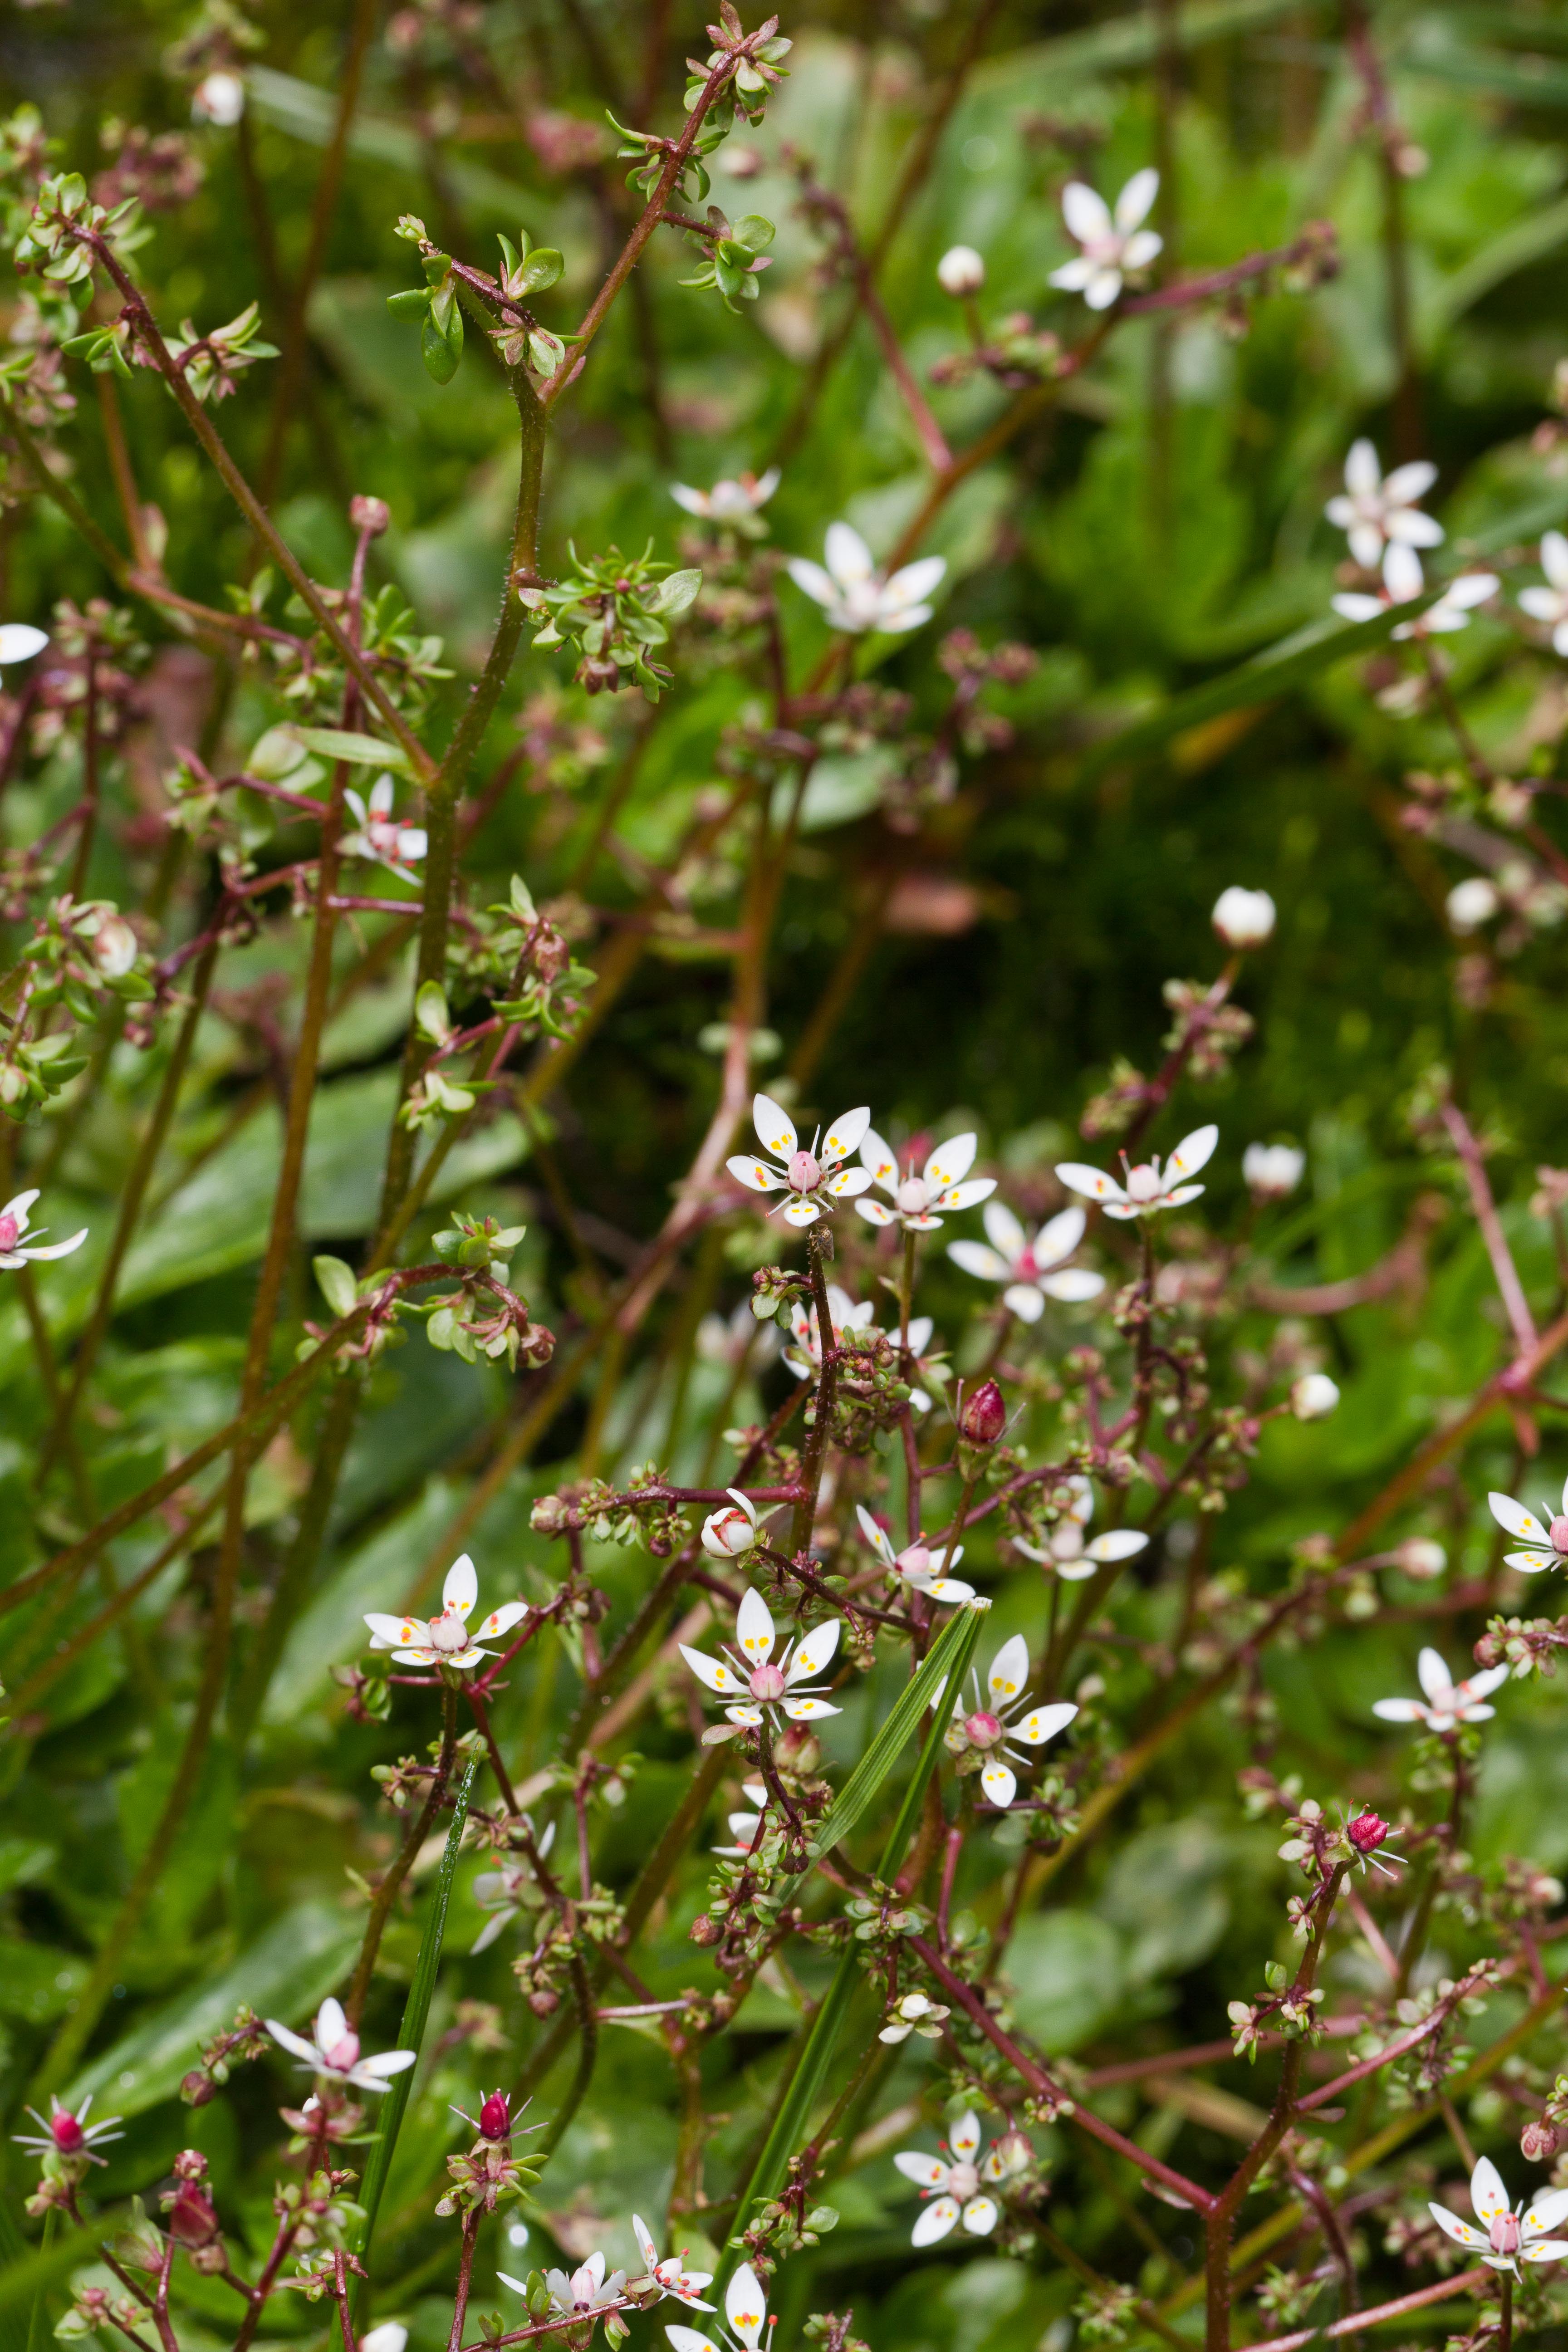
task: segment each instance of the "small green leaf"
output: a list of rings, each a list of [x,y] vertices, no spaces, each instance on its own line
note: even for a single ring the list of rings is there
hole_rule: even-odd
[[[673,572],[660,584],[653,602],[653,609],[665,617],[678,617],[690,608],[701,588],[703,576],[700,569],[691,568]]]
[[[312,1260],[313,1271],[319,1286],[337,1317],[342,1318],[353,1312],[357,1301],[357,1287],[352,1269],[341,1259],[322,1254]]]
[[[452,1021],[445,993],[439,983],[434,981],[426,981],[419,988],[416,1001],[416,1018],[421,1032],[437,1045],[445,1045],[453,1034]]]
[[[421,334],[421,357],[427,373],[437,384],[446,385],[456,374],[460,354],[460,312],[458,312],[458,344],[457,350],[437,326],[432,315],[427,315]]]
[[[291,734],[303,750],[331,761],[406,773],[409,764],[408,754],[400,747],[363,733],[335,729],[306,727],[284,727],[270,731],[278,736]]]
[[[421,289],[408,289],[393,294],[387,298],[387,309],[396,317],[412,320],[426,318],[428,314],[430,306],[428,290]]]
[[[749,214],[733,224],[732,236],[753,252],[763,250],[772,243],[776,233],[775,226],[763,215]]]
[[[523,267],[518,290],[523,296],[544,290],[557,282],[563,273],[564,266],[563,256],[554,248],[542,247],[531,255]]]

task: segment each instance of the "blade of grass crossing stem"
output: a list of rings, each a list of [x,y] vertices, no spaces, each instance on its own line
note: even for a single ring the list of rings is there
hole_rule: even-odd
[[[956,1609],[918,1672],[909,1683],[822,1822],[812,1847],[813,1859],[819,1858],[845,1839],[865,1814],[932,1699],[937,1684],[950,1679],[953,1659],[963,1651],[962,1674],[975,1644],[982,1610],[967,1604]]]
[[[397,2048],[420,2051],[440,1958],[450,1895],[470,1797],[481,1759],[472,1759],[458,1788],[453,1816],[399,2032]],[[367,2263],[379,2205],[385,2188],[400,2127],[416,2068],[411,2067],[393,2078],[382,2107],[382,2126],[367,2164],[361,2200],[366,2216],[362,2257]],[[366,2282],[358,2280],[355,2288],[354,2314],[357,2318]]]
[[[837,1823],[854,1794],[850,1821],[860,1819],[921,1714],[930,1706],[931,1719],[917,1765],[882,1852],[878,1874],[884,1883],[891,1881],[920,1818],[925,1792],[939,1760],[954,1696],[973,1656],[986,1603],[958,1610],[888,1718],[862,1765],[827,1816],[816,1846],[824,1853],[843,1833]],[[853,1941],[845,1951],[815,2018],[788,2088],[735,2214],[733,2245],[755,2204],[775,2195],[784,2183],[789,2158],[821,2094],[839,2031],[858,1982],[860,1957]],[[880,1759],[874,1781],[861,1792],[855,1786],[875,1756]]]

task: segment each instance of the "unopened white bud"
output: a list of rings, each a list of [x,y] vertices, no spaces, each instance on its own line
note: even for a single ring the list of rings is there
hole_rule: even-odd
[[[1212,911],[1213,927],[1224,943],[1237,950],[1251,949],[1266,943],[1272,936],[1276,922],[1276,904],[1267,892],[1233,886],[1224,890]]]
[[[1442,1575],[1447,1566],[1447,1555],[1443,1546],[1428,1538],[1410,1538],[1397,1547],[1394,1555],[1396,1564],[1405,1574],[1418,1580],[1431,1580]]]
[[[197,122],[207,122],[220,128],[231,128],[239,121],[245,110],[246,92],[243,79],[232,70],[218,68],[206,75],[195,89],[192,100],[192,116]]]
[[[973,247],[961,245],[949,249],[939,261],[936,272],[939,283],[944,292],[955,299],[973,296],[985,283],[985,265],[983,257]]]
[[[1289,1196],[1300,1182],[1305,1168],[1305,1153],[1290,1145],[1254,1143],[1247,1147],[1243,1156],[1243,1177],[1255,1198],[1260,1201],[1280,1200]]]
[[[91,954],[99,971],[108,980],[121,978],[132,969],[138,954],[137,937],[130,923],[119,914],[110,914],[100,925],[91,941]]]
[[[1498,913],[1500,903],[1499,894],[1492,882],[1483,877],[1476,876],[1461,881],[1449,892],[1447,901],[1447,912],[1451,928],[1458,933],[1468,936]]]
[[[1335,1411],[1340,1401],[1340,1391],[1335,1382],[1324,1373],[1313,1372],[1303,1375],[1295,1381],[1290,1391],[1290,1407],[1295,1417],[1301,1421],[1311,1421],[1328,1416]]]

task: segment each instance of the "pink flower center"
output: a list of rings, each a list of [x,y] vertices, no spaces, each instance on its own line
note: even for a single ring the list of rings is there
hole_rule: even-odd
[[[1032,1247],[1026,1246],[1017,1258],[1013,1268],[1015,1277],[1026,1281],[1033,1280],[1038,1272],[1038,1265]]]
[[[972,1746],[980,1748],[990,1748],[1002,1739],[1004,1727],[999,1718],[992,1713],[984,1710],[973,1713],[965,1719],[964,1731]]]
[[[1493,2217],[1488,2229],[1491,2252],[1500,2254],[1510,2255],[1518,2252],[1521,2241],[1520,2219],[1517,2214],[1510,2212]]]
[[[1560,1554],[1568,1555],[1568,1517],[1559,1516],[1551,1522],[1549,1533],[1552,1548]],[[0,1223],[0,1243],[4,1242],[3,1223]]]
[[[457,1654],[468,1645],[468,1633],[463,1620],[454,1615],[444,1615],[429,1622],[430,1646],[445,1654]]]
[[[752,1699],[764,1703],[775,1702],[783,1696],[786,1686],[784,1673],[779,1666],[772,1663],[764,1663],[753,1670],[749,1679],[748,1687]]]
[[[923,1579],[931,1573],[933,1564],[931,1553],[923,1541],[917,1540],[907,1547],[898,1557],[897,1565],[901,1574],[911,1580]]]
[[[15,1249],[19,1236],[18,1222],[14,1215],[7,1213],[0,1216],[0,1253],[9,1254]]]
[[[358,2063],[361,2053],[361,2043],[358,2035],[352,2031],[347,2031],[335,2043],[323,2049],[322,2055],[328,2066],[335,2072],[347,2073]]]
[[[949,2167],[949,2188],[952,2194],[965,2201],[975,2194],[980,2185],[980,2175],[977,2166],[967,2160],[961,2160]]]
[[[821,1181],[822,1171],[819,1162],[811,1151],[798,1149],[791,1157],[788,1163],[788,1181],[791,1189],[801,1195],[814,1191]]]
[[[59,2110],[52,2116],[49,2126],[51,2136],[58,2149],[66,2154],[76,2153],[85,2143],[86,2136],[81,2125],[74,2114],[66,2110]]]
[[[1156,1198],[1162,1188],[1159,1177],[1153,1166],[1142,1164],[1128,1171],[1125,1190],[1130,1200],[1140,1202],[1146,1202]]]
[[[900,1211],[910,1214],[921,1214],[927,1209],[931,1196],[931,1187],[921,1177],[910,1176],[901,1182],[897,1191],[896,1204]]]

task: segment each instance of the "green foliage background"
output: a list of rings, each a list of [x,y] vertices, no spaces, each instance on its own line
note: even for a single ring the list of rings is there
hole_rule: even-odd
[[[1188,1090],[1161,1140],[1212,1115],[1224,1137],[1205,1208],[1241,1214],[1240,1146],[1290,1136],[1310,1148],[1310,1186],[1268,1230],[1278,1276],[1329,1282],[1365,1269],[1393,1244],[1424,1187],[1455,1202],[1418,1307],[1407,1297],[1333,1318],[1325,1337],[1345,1403],[1332,1423],[1267,1434],[1252,1482],[1204,1529],[1214,1567],[1268,1584],[1290,1541],[1339,1526],[1494,1365],[1498,1333],[1484,1256],[1446,1171],[1422,1158],[1403,1117],[1422,1074],[1447,1064],[1497,1147],[1506,1223],[1536,1293],[1553,1286],[1548,1229],[1525,1213],[1534,1164],[1562,1158],[1568,1076],[1560,935],[1548,930],[1495,968],[1479,1003],[1455,991],[1446,890],[1469,868],[1398,824],[1407,770],[1452,764],[1440,715],[1382,709],[1358,663],[1319,669],[1277,699],[1180,732],[1181,695],[1321,621],[1342,549],[1321,510],[1357,432],[1389,454],[1397,360],[1389,323],[1384,192],[1333,13],[1307,0],[1187,0],[1175,13],[1181,69],[1175,236],[1184,273],[1287,239],[1309,218],[1334,222],[1342,272],[1310,297],[1271,293],[1238,341],[1208,313],[1175,339],[1163,476],[1151,419],[1151,331],[1130,326],[1059,409],[955,498],[929,542],[949,562],[939,626],[1019,639],[1041,655],[1027,685],[993,698],[1016,726],[1011,748],[965,760],[951,801],[910,834],[875,813],[876,775],[848,755],[816,783],[784,890],[766,1014],[787,1052],[889,867],[958,908],[953,932],[880,936],[809,1089],[810,1108],[870,1101],[885,1131],[975,1125],[1019,1206],[1047,1204],[1049,1163],[1116,1059],[1160,1053],[1163,982],[1215,969],[1207,915],[1232,882],[1268,888],[1281,909],[1240,992],[1258,1025],[1231,1077]],[[357,1946],[344,1869],[384,1859],[368,1771],[427,1736],[417,1701],[383,1727],[347,1722],[330,1671],[439,1546],[510,1384],[421,1344],[375,1373],[310,1601],[244,1757],[220,1746],[75,2088],[128,2119],[99,2187],[109,2197],[147,2183],[188,2140],[211,2156],[220,2204],[265,2235],[279,2070],[250,2071],[193,2116],[173,2095],[202,2035],[244,1999],[300,2019]],[[595,285],[605,247],[605,199],[588,174],[549,174],[471,65],[466,44],[525,112],[600,117],[595,51],[629,106],[650,12],[600,0],[493,0],[456,43],[437,30],[400,55],[378,37],[311,311],[310,409],[288,450],[278,517],[315,576],[341,582],[349,494],[387,500],[394,526],[376,552],[460,671],[483,649],[506,542],[516,427],[499,374],[473,346],[449,387],[421,371],[415,338],[384,308],[408,280],[392,224],[407,209],[487,267],[518,222],[567,257],[547,323],[564,327]],[[682,291],[689,257],[672,236],[650,253],[641,308],[623,304],[563,412],[547,480],[547,543],[675,557],[671,483],[762,467],[789,432],[807,371],[800,355],[840,299],[815,279],[783,142],[805,145],[870,225],[965,28],[967,11],[809,6],[742,194],[781,225],[764,301],[741,318]],[[1568,47],[1560,11],[1392,5],[1378,12],[1390,86],[1427,167],[1404,189],[1421,439],[1453,548],[1528,549],[1568,512],[1568,470],[1538,441],[1568,292]],[[198,1660],[203,1554],[13,1721],[0,1763],[0,2036],[14,2111],[84,1978],[167,1787]],[[1245,1743],[1215,1711],[1128,1815],[1116,1847],[1024,1921],[1010,1959],[1017,2016],[1047,2050],[1092,2063],[1220,2030],[1279,1935],[1274,1837],[1241,1822],[1232,1779]],[[1150,159],[1155,20],[1005,5],[900,225],[884,294],[918,371],[958,338],[933,266],[952,244],[985,255],[988,310],[1027,310],[1060,330],[1081,317],[1047,285],[1067,251],[1056,195],[1075,157],[1110,194]],[[519,1285],[558,1324],[601,1296],[609,1272],[652,1233],[716,1096],[703,1030],[726,1016],[727,965],[675,940],[647,955],[533,1132],[509,1111],[456,1155],[442,1191],[528,1222]],[[91,1432],[105,1509],[234,1409],[243,1328],[278,1160],[265,1065],[231,1026],[205,1024],[184,1113],[158,1186],[161,1205],[136,1244]],[[263,5],[247,135],[277,244],[260,250],[231,133],[199,131],[199,192],[156,222],[139,263],[158,316],[210,325],[300,268],[344,30],[336,9]],[[582,1466],[585,1429],[604,1474],[653,1456],[689,1479],[723,1462],[720,1433],[784,1392],[731,1393],[721,1364],[699,1356],[672,1441],[668,1367],[700,1315],[740,1299],[763,1244],[739,1222],[669,1293],[651,1348],[597,1423],[592,1381],[469,1537],[484,1593],[542,1592],[559,1570],[528,1508]],[[911,2262],[909,2204],[883,2153],[843,2177],[839,2231],[781,2283],[782,2341],[810,2305],[854,2298],[857,2327],[899,2352],[1034,2352],[1075,2284],[952,2241]],[[481,1924],[461,1872],[432,2038],[446,2053],[420,2077],[384,2207],[389,2255],[377,2307],[412,2319],[416,2352],[436,2352],[451,2258],[445,2227],[427,2217],[460,2128],[449,2103],[470,2106],[539,2031],[521,2006],[505,1944],[462,1959]],[[679,2092],[657,2040],[617,2027],[587,2100],[551,2160],[523,2256],[499,2240],[480,2259],[520,2270],[551,2243],[630,2257],[629,2212],[663,2213]],[[67,164],[92,172],[105,118],[184,126],[187,94],[161,63],[184,12],[138,0],[13,10],[0,29],[0,72],[41,108]],[[863,325],[849,339],[767,509],[773,542],[814,556],[842,515],[885,549],[919,502],[919,449]],[[345,1254],[370,1229],[404,1013],[395,978],[361,996],[332,1031],[311,1137],[304,1238]],[[639,715],[577,696],[563,656],[524,655],[489,756],[548,688],[563,723],[594,725],[608,756],[571,784],[510,789],[486,820],[475,856],[500,885],[521,870],[542,902],[571,877]],[[1269,1662],[1284,1769],[1371,1792],[1384,1745],[1369,1728],[1371,1701],[1409,1684],[1414,1636],[1384,1622]],[[658,862],[717,772],[724,731],[754,691],[735,666],[682,653],[619,818],[621,866],[593,867],[593,898],[610,908],[639,897],[637,859]],[[247,539],[150,375],[122,404],[144,493],[162,509],[170,576],[207,603],[249,564]],[[49,1274],[48,1311],[68,1338],[90,1297],[121,1170],[150,1092],[147,1066],[116,1055],[54,1176],[52,1230],[94,1239]],[[1568,1769],[1552,1686],[1526,1686],[1489,1743],[1472,1845],[1568,1864]],[[1561,669],[1503,617],[1451,642],[1469,723],[1502,768],[1552,773],[1563,730]],[[737,2167],[763,2114],[798,1989],[765,1980],[709,2059],[714,2178]],[[42,1401],[18,1305],[0,1306],[0,1573],[20,1573],[48,1548],[28,1482]],[[596,1869],[624,1886],[686,1783],[688,1709],[674,1691],[637,1728],[640,1760],[619,1811],[595,1815]],[[37,500],[8,512],[0,542],[7,618],[104,591],[61,517]],[[522,1780],[546,1762],[576,1690],[571,1643],[540,1643],[510,1676],[497,1727]],[[1401,1532],[1436,1531],[1467,1573],[1491,1553],[1475,1496],[1519,1468],[1506,1422]],[[704,1895],[694,1858],[643,1948],[658,1994],[709,1978],[685,1931]],[[91,1581],[12,1621],[15,1689],[101,1600]],[[929,630],[879,651],[877,674],[932,722],[945,694]],[[300,1490],[298,1449],[262,1470],[253,1507],[258,1593]],[[1110,2191],[1079,2168],[1050,2209],[1091,2260],[1121,2229]],[[94,512],[114,501],[90,379],[73,375],[75,486]],[[68,753],[9,787],[13,841],[41,832],[78,788]],[[305,938],[285,922],[229,960],[227,987],[298,973]],[[218,420],[254,477],[267,433],[265,368],[246,377]],[[125,827],[106,829],[91,877],[95,892],[135,901],[146,859]],[[395,2031],[417,1911],[392,1927],[369,2038]],[[441,2037],[460,1998],[498,2004],[507,2046],[492,2057]],[[165,741],[192,723],[190,656],[165,638],[158,681]],[[184,2277],[186,2352],[226,2340],[222,2291]],[[1001,404],[985,383],[934,393],[937,415],[965,443]],[[824,1739],[830,1759],[858,1753],[892,1670],[852,1700]],[[623,1622],[648,1577],[636,1551],[589,1553]],[[678,6],[654,88],[671,121],[695,12]],[[957,1330],[973,1292],[936,1255],[921,1296]],[[888,2112],[919,2096],[924,2045],[911,2042],[879,2096]],[[798,674],[826,642],[815,612],[784,591]],[[996,1632],[1038,1628],[1021,1581],[997,1580]],[[975,1900],[1006,1857],[984,1840],[965,1853],[962,1894]],[[695,908],[708,928],[733,903],[733,873],[700,876]],[[276,712],[244,687],[230,719],[248,744]],[[113,1548],[122,1580],[153,1556],[156,1527]],[[1125,1622],[1160,1638],[1164,1598],[1133,1595]],[[577,1247],[552,1202],[558,1184],[581,1219]],[[282,2315],[303,2336],[320,2315],[301,2302]]]

